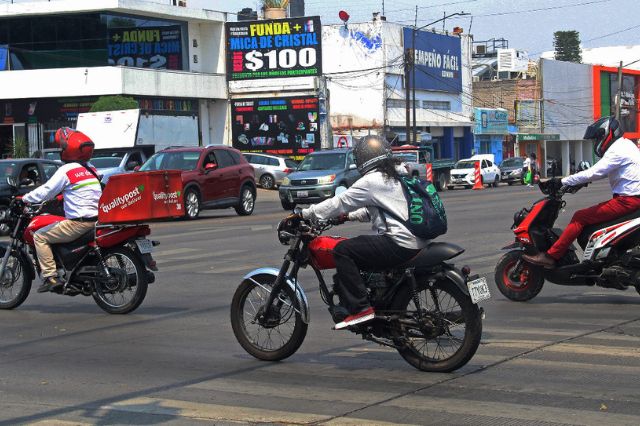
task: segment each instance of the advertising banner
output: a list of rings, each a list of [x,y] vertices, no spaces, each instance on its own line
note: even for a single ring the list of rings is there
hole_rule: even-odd
[[[620,120],[622,128],[626,132],[636,132],[640,131],[640,126],[638,126],[637,92],[640,93],[638,89],[640,86],[640,76],[632,75],[623,75],[622,80],[622,87],[620,103],[621,109]],[[617,100],[618,86],[618,74],[611,73],[609,93],[610,91],[610,97],[608,100],[611,106],[610,109],[612,114],[615,114]]]
[[[182,47],[181,28],[178,24],[169,26],[130,28],[109,28],[108,53],[108,59],[109,65],[118,65],[145,68],[182,70]]]
[[[0,71],[3,71],[8,69],[8,49],[6,45],[0,45]]]
[[[320,17],[302,17],[273,20],[230,22],[226,22],[226,56],[227,80],[232,81],[254,79],[314,76],[321,75],[322,71],[321,41],[322,35]]]
[[[297,97],[231,100],[231,106],[233,126],[232,131],[233,147],[243,151],[258,151],[286,155],[304,155],[320,148],[319,109],[318,98],[313,96],[301,96]]]
[[[462,87],[461,39],[457,36],[449,36],[426,31],[415,31],[410,28],[403,28],[404,49],[414,49],[412,44],[415,36],[415,82],[409,83],[412,88],[414,84],[417,89],[441,91],[455,93],[461,93]]]
[[[483,134],[506,135],[508,134],[508,111],[504,109],[478,108],[474,108],[475,122],[475,127],[474,134]]]

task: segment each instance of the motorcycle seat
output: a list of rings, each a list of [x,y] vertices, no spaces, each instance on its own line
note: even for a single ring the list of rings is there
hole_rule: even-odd
[[[584,249],[591,235],[595,232],[601,229],[618,224],[622,222],[635,219],[640,218],[640,210],[636,211],[621,217],[613,220],[591,225],[585,227],[578,238],[578,242],[580,246]]]
[[[443,242],[433,242],[424,248],[413,258],[398,267],[401,268],[410,268],[423,269],[430,268],[442,262],[455,257],[463,253],[464,249],[454,244]]]
[[[54,244],[54,246],[69,246],[78,247],[82,246],[87,245],[95,239],[95,231],[96,230],[92,229],[87,232],[75,240],[71,241],[72,242],[58,244]]]

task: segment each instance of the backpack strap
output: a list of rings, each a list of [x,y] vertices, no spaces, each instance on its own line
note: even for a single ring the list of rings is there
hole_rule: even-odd
[[[105,185],[101,180],[97,173],[90,167],[86,164],[88,163],[78,163],[83,167],[97,179],[101,187],[101,190],[104,190],[105,186]]]

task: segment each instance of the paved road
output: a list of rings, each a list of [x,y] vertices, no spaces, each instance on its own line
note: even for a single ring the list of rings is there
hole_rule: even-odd
[[[362,424],[366,423],[547,425],[552,424],[640,424],[640,399],[637,377],[640,372],[640,297],[635,291],[619,292],[607,289],[546,286],[537,299],[521,305],[504,299],[492,285],[494,299],[484,304],[487,314],[481,348],[468,365],[453,374],[432,374],[415,371],[394,352],[361,340],[348,332],[332,332],[330,319],[320,299],[312,275],[307,271],[300,277],[311,299],[312,319],[306,341],[298,353],[281,363],[260,362],[247,355],[234,340],[228,320],[230,299],[243,274],[256,266],[278,265],[284,251],[277,241],[273,226],[283,215],[275,192],[261,193],[255,216],[239,219],[232,210],[209,212],[200,221],[154,224],[153,237],[163,242],[156,255],[161,270],[143,305],[135,313],[125,316],[106,315],[88,298],[34,294],[17,310],[0,312],[0,424],[132,424],[261,423]],[[503,186],[483,191],[447,191],[443,195],[451,227],[447,239],[468,248],[458,261],[491,278],[502,246],[511,241],[512,214],[541,196],[534,188]],[[567,211],[558,222],[565,226],[573,210],[609,196],[606,184],[598,184],[568,198]],[[366,224],[346,224],[338,231],[351,236],[368,229]]]

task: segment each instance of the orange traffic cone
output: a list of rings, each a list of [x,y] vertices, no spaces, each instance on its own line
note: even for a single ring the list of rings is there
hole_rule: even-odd
[[[475,181],[474,185],[472,189],[475,190],[480,190],[484,189],[484,184],[483,186],[481,171],[480,165],[480,161],[475,162]]]
[[[430,182],[433,182],[433,178],[432,165],[431,163],[426,163],[426,180]]]

